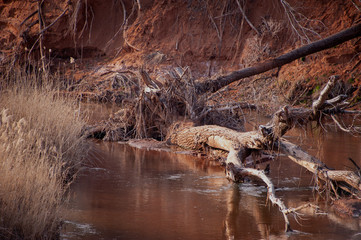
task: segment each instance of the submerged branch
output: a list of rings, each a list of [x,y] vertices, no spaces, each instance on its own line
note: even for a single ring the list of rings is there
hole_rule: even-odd
[[[314,174],[320,179],[327,182],[331,180],[337,183],[341,183],[343,182],[347,184],[353,189],[358,192],[361,191],[361,181],[360,177],[356,173],[352,171],[340,170],[333,170],[328,167],[322,162],[301,149],[300,147],[284,139],[278,142],[278,146],[281,152],[286,154],[292,161],[305,168]]]
[[[295,212],[295,211],[296,210],[287,208],[281,199],[277,198],[275,194],[275,189],[273,184],[271,180],[268,178],[263,170],[259,170],[251,168],[238,168],[236,167],[232,164],[228,164],[227,167],[227,171],[229,172],[233,172],[233,176],[239,174],[243,176],[253,176],[258,178],[262,180],[267,186],[267,196],[268,200],[270,200],[273,205],[277,205],[284,218],[285,224],[285,231],[287,232],[291,232],[292,230],[290,226],[290,223],[288,219],[287,214]],[[236,179],[231,179],[234,180]]]

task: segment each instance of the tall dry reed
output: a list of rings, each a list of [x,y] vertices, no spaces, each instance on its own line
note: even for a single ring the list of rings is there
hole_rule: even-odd
[[[0,92],[0,231],[0,239],[58,239],[61,225],[61,209],[67,199],[67,190],[70,183],[80,166],[81,162],[87,151],[87,146],[82,135],[82,130],[85,123],[77,110],[75,103],[58,96],[57,92],[45,86],[35,87],[35,85],[26,84],[21,87],[16,83],[12,87],[8,87]]]

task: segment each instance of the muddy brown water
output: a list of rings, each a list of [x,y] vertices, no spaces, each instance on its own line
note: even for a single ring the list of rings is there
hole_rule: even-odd
[[[314,190],[312,175],[283,157],[271,162],[271,177],[277,188],[276,194],[290,207],[296,207],[309,202],[318,204],[323,211],[315,213],[312,209],[304,209],[297,218],[290,217],[291,225],[295,232],[285,234],[283,218],[277,208],[266,203],[266,188],[260,183],[250,182],[237,185],[227,181],[224,176],[224,170],[214,162],[182,154],[133,148],[120,143],[92,142],[93,147],[89,159],[92,163],[81,172],[72,188],[72,196],[70,206],[64,211],[65,217],[61,238],[70,240],[83,239],[222,239],[361,239],[361,220],[357,218],[343,217],[335,213]],[[292,141],[297,142],[313,154],[318,156],[331,167],[344,169],[351,164],[346,160],[348,156],[359,162],[361,158],[361,138],[335,131],[329,130],[323,140],[315,132],[307,138],[302,137],[305,131],[295,130],[288,136]]]

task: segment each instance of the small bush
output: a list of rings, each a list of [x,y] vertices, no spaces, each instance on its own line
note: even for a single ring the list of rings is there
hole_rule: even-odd
[[[58,239],[61,223],[61,208],[67,200],[66,194],[69,184],[80,166],[82,159],[86,154],[87,146],[82,136],[82,131],[84,123],[76,108],[75,104],[58,96],[56,92],[45,87],[15,87],[2,91],[0,99],[0,239]]]

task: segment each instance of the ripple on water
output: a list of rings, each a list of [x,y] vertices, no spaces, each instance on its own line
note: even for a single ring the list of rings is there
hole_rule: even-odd
[[[265,193],[267,192],[267,188],[264,186],[258,186],[254,184],[250,183],[241,183],[243,184],[239,185],[239,189],[244,193],[248,195],[256,197],[260,197]]]
[[[185,189],[181,189],[181,191],[188,192],[192,192],[196,193],[209,195],[210,194],[216,194],[220,192],[221,190],[220,188],[219,190],[213,189],[204,189],[188,188],[183,188]]]
[[[186,174],[176,174],[172,175],[165,177],[165,179],[170,180],[178,180],[183,178]]]
[[[76,237],[82,237],[80,238],[81,240],[83,236],[88,235],[96,235],[97,233],[94,227],[90,224],[73,222],[74,221],[64,221],[63,230],[64,232],[64,229],[66,233],[61,234],[61,239],[65,240],[70,239],[76,239]]]

